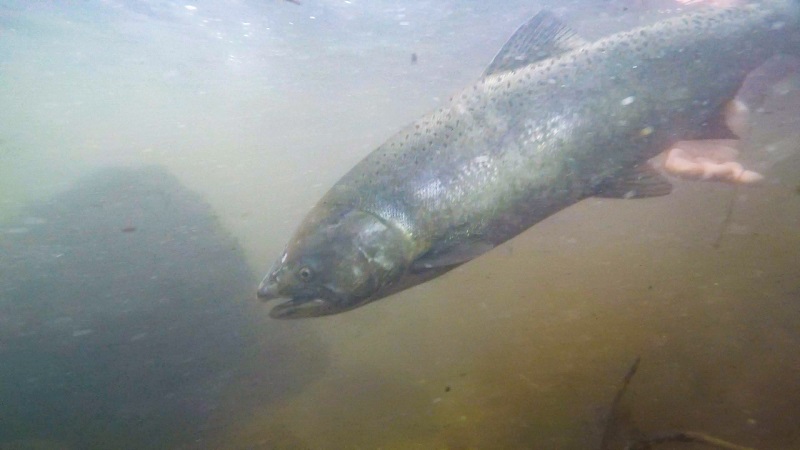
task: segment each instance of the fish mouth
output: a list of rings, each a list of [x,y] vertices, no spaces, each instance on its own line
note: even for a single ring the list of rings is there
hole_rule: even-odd
[[[276,319],[283,319],[306,318],[317,317],[335,314],[342,311],[340,299],[333,292],[326,290],[323,292],[304,292],[293,297],[289,297],[280,293],[277,283],[271,282],[267,277],[260,285],[257,292],[257,297],[263,301],[278,300],[286,300],[281,303],[273,307],[269,312],[269,316]]]

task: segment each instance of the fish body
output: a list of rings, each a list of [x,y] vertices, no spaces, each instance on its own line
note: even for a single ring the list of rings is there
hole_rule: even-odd
[[[646,167],[645,162],[678,140],[727,137],[719,121],[726,103],[733,99],[748,73],[778,53],[799,54],[800,4],[787,1],[699,11],[590,42],[583,41],[548,13],[541,13],[518,29],[477,82],[457,95],[447,105],[402,129],[342,177],[311,211],[258,289],[260,299],[290,298],[270,311],[273,317],[284,318],[320,316],[349,310],[432,278],[474,258],[560,210],[589,196],[646,197],[669,193],[669,183]]]

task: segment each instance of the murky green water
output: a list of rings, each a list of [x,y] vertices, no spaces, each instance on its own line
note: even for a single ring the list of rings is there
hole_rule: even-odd
[[[195,11],[181,3],[107,2],[80,10],[45,4],[0,5],[0,301],[0,448],[481,448],[598,449],[614,394],[635,357],[642,361],[624,400],[630,422],[645,433],[692,429],[759,449],[800,449],[800,259],[800,153],[797,149],[800,102],[796,78],[779,87],[758,119],[743,159],[768,177],[755,188],[678,180],[671,196],[644,200],[588,199],[544,221],[512,241],[437,280],[346,314],[307,321],[271,321],[255,298],[255,286],[305,212],[338,177],[397,128],[434,107],[475,77],[514,27],[540,7],[515,1],[501,8],[475,3],[307,2],[299,7],[287,2],[197,4]],[[660,5],[575,4],[556,8],[588,35],[657,17]]]

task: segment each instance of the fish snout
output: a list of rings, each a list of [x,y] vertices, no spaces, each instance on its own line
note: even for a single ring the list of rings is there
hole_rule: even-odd
[[[257,293],[258,298],[264,301],[275,299],[280,297],[278,285],[277,281],[268,275],[268,276],[263,279],[258,288]]]

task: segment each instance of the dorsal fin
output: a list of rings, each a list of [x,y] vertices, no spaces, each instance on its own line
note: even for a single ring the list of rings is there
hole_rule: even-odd
[[[540,12],[518,28],[497,54],[484,72],[484,77],[494,74],[511,70],[526,66],[537,61],[543,60],[583,45],[588,43],[578,36],[572,29],[565,25],[550,12],[545,10]]]

